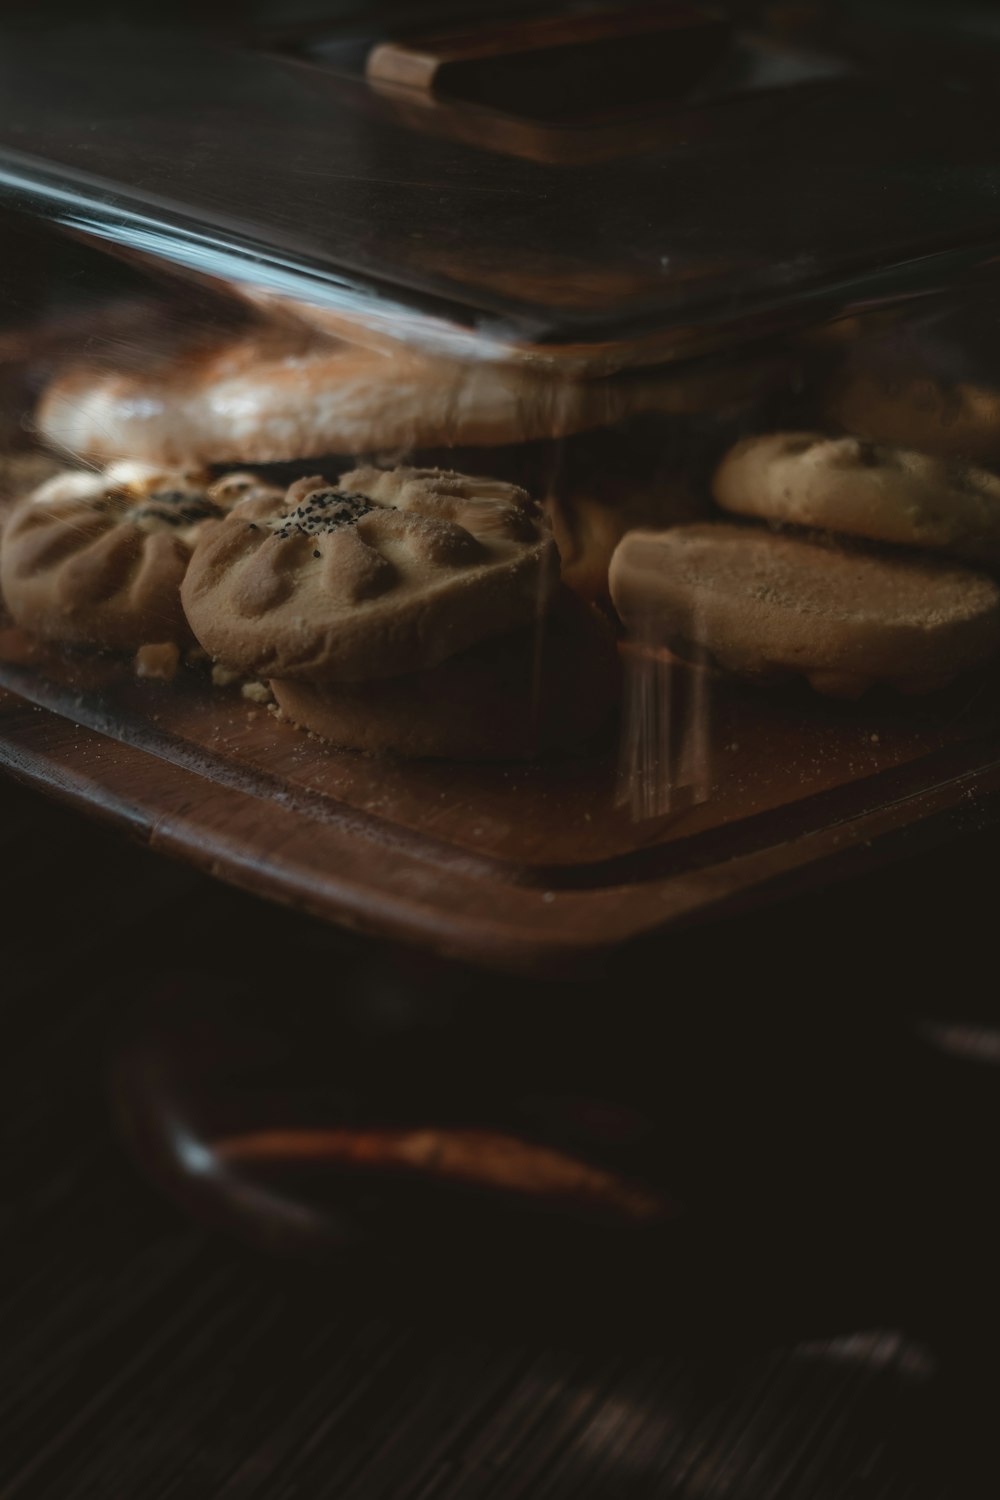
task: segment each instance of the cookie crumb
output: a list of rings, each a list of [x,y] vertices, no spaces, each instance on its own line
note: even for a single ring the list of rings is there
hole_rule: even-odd
[[[213,685],[220,687],[230,686],[241,679],[241,673],[226,666],[219,662],[215,662],[212,667],[211,678]]]
[[[870,742],[876,745],[880,743],[880,736],[876,733],[872,733],[870,736]]]
[[[243,683],[241,690],[242,697],[253,702],[261,704],[270,704],[272,700],[271,689],[267,683],[259,681],[248,681]]]
[[[172,641],[162,643],[147,643],[139,648],[134,659],[134,669],[137,677],[164,681],[172,681],[177,674],[180,658],[180,651],[178,645]]]

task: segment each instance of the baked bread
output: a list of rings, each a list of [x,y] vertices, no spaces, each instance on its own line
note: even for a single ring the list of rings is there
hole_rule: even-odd
[[[430,669],[369,682],[316,684],[271,679],[271,689],[284,716],[342,748],[406,756],[460,759],[521,759],[558,751],[581,750],[605,725],[618,698],[619,668],[615,636],[605,619],[565,588],[560,586],[546,615],[537,623],[480,643]]]
[[[220,518],[239,497],[260,491],[252,475],[230,476],[214,485],[204,472],[170,471],[129,461],[110,465],[102,474],[68,470],[49,479],[14,508],[4,529],[0,554],[0,585],[6,605],[17,624],[48,640],[131,651],[149,642],[186,642],[192,638],[180,602],[180,587],[196,538],[206,521]]]
[[[619,615],[639,641],[667,645],[683,654],[702,647],[720,668],[747,677],[769,682],[801,674],[819,691],[837,696],[856,696],[875,683],[889,683],[904,692],[931,691],[990,659],[1000,648],[1000,589],[990,577],[935,559],[879,551],[835,548],[811,538],[736,525],[701,524],[660,532],[632,532],[622,540],[611,563],[610,590]]]
[[[297,481],[280,501],[269,497],[240,504],[227,519],[206,530],[195,551],[182,590],[186,614],[200,643],[214,657],[249,674],[317,682],[387,677],[431,667],[481,640],[526,625],[542,611],[558,569],[558,556],[540,508],[517,486],[437,470],[360,468],[344,476],[336,487],[319,477]]]
[[[793,432],[750,438],[736,445],[724,458],[715,475],[713,487],[716,500],[726,510],[771,521],[829,530],[907,546],[935,549],[968,559],[994,563],[1000,561],[1000,478],[988,472],[918,452],[873,444],[851,437],[832,438],[819,433]]]

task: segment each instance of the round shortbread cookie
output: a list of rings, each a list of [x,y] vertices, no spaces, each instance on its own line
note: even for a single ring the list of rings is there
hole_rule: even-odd
[[[436,470],[362,468],[343,476],[338,487],[317,478],[296,481],[281,502],[249,501],[204,534],[193,556],[183,587],[183,603],[195,635],[212,656],[253,675],[321,682],[387,677],[431,667],[485,638],[517,628],[541,613],[558,570],[558,555],[540,508],[518,486]]]
[[[124,453],[152,462],[209,464],[282,462],[329,454],[376,454],[444,446],[481,446],[560,437],[618,421],[651,397],[645,384],[566,380],[542,369],[428,357],[401,347],[393,351],[317,340],[313,334],[244,338],[211,352],[198,351],[155,362],[147,372],[120,372],[82,361],[63,370],[45,390],[35,418],[42,436],[59,447],[101,463]]]
[[[948,385],[929,376],[888,378],[882,371],[861,370],[842,372],[832,379],[824,404],[825,416],[848,432],[869,441],[909,448],[928,454],[972,462],[995,461],[1000,455],[1000,391],[962,381]]]
[[[801,674],[819,691],[838,696],[856,696],[875,683],[888,683],[905,692],[930,691],[989,660],[1000,648],[1000,589],[992,579],[956,565],[912,556],[836,548],[806,538],[736,525],[702,524],[661,532],[630,532],[613,557],[610,577],[612,597],[619,614],[638,640],[666,645],[683,652],[696,646],[705,649],[719,666],[739,675],[766,681]]]
[[[35,416],[39,432],[52,445],[99,463],[127,454],[148,462],[174,465],[285,462],[329,455],[403,454],[436,448],[499,446],[566,437],[615,424],[644,413],[688,416],[732,407],[753,398],[774,375],[773,359],[708,360],[588,381],[541,363],[452,358],[426,354],[402,344],[340,342],[290,321],[213,347],[196,346],[151,354],[147,368],[120,369],[88,358],[66,365],[44,390]]]
[[[213,484],[207,475],[193,471],[172,471],[128,461],[112,465],[102,473],[67,471],[52,477],[16,506],[5,526],[0,551],[0,589],[15,622],[46,639],[130,651],[150,642],[183,642],[192,639],[180,601],[180,587],[196,540],[206,521],[220,519],[239,498],[263,492],[252,475],[234,475]]]
[[[405,756],[462,759],[521,759],[560,750],[571,751],[584,747],[606,723],[618,697],[619,665],[614,634],[606,620],[563,587],[558,590],[546,615],[535,624],[479,644],[427,670],[371,682],[316,685],[271,679],[271,687],[282,713],[292,721],[343,748]]]
[[[736,445],[724,458],[715,475],[713,489],[718,503],[726,510],[771,521],[837,531],[874,540],[945,551],[970,560],[1000,562],[1000,478],[991,473],[908,450],[872,444],[852,437],[832,438],[819,433],[793,432],[750,438]]]

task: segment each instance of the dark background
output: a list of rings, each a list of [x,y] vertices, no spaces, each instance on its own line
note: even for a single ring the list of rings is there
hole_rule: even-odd
[[[0,1222],[0,1496],[61,1500],[279,1500],[336,1495],[337,1500],[563,1500],[728,1500],[980,1497],[996,1491],[996,1276],[997,834],[988,827],[921,858],[745,916],[673,934],[584,985],[515,983],[365,943],[225,889],[6,779],[0,781]],[[582,1227],[550,1244],[545,1224],[502,1218],[475,1251],[431,1226],[409,1200],[387,1236],[378,1205],[351,1204],[367,1248],[337,1253],[304,1232],[295,1250],[270,1243],[276,1211],[297,1189],[279,1181],[269,1201],[222,1202],[204,1160],[135,1149],[136,1059],[152,1043],[192,1062],[192,1093],[169,1140],[198,1142],[206,1089],[244,1115],[256,1106],[232,1060],[247,1017],[276,1036],[274,1089],[289,1085],[278,1059],[310,1057],[339,1086],[362,1051],[369,1069],[406,1070],[408,1108],[432,1117],[451,1096],[498,1115],[528,1087],[556,1098],[580,1093],[647,1112],[660,1182],[686,1213],[663,1237],[610,1242]],[[172,6],[169,20],[241,27],[250,15],[308,17],[320,6]],[[4,25],[48,25],[70,7],[5,5]],[[102,4],[88,14],[141,23],[135,4]],[[929,26],[974,13],[923,4]],[[1000,31],[994,7],[977,8],[979,32]],[[322,7],[325,14],[367,13],[358,4]],[[911,21],[917,6],[877,7]],[[874,5],[839,7],[871,20]]]
[[[991,1493],[995,1387],[995,835],[982,832],[932,856],[765,913],[677,935],[594,986],[525,986],[353,941],[293,914],[265,907],[152,855],[12,782],[0,783],[3,986],[3,1338],[0,1342],[0,1492],[6,1497],[943,1496]],[[261,1022],[315,1050],[323,1038],[361,1030],[370,1058],[410,1059],[410,1098],[440,1108],[440,1089],[468,1097],[517,1095],[525,1076],[571,1090],[653,1101],[664,1176],[689,1218],[653,1247],[635,1240],[609,1247],[582,1230],[553,1259],[540,1230],[512,1221],[472,1255],[444,1238],[428,1254],[419,1211],[373,1254],[261,1250],[255,1208],[226,1225],[207,1224],[163,1190],[177,1191],[176,1163],[138,1164],[121,1121],[135,1039],[196,1037],[197,1076],[236,1098],[232,1022]],[[966,1055],[947,1056],[912,1024],[930,1016],[953,1026]],[[334,1079],[345,1059],[328,1040],[321,1060]],[[191,1032],[192,1016],[223,1028]]]

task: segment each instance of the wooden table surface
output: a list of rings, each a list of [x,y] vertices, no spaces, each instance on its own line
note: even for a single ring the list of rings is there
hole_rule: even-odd
[[[145,1180],[124,1151],[108,1107],[107,1068],[121,1021],[164,975],[296,983],[334,972],[347,939],[293,913],[275,910],[139,848],[11,782],[0,782],[2,901],[2,1278],[0,1293],[0,1495],[5,1500],[300,1500],[507,1500],[631,1500],[636,1497],[724,1500],[984,1497],[995,1492],[995,1307],[975,1256],[956,1298],[956,1261],[927,1266],[914,1233],[920,1297],[898,1300],[878,1277],[857,1307],[740,1337],[675,1340],[661,1332],[655,1305],[639,1334],[592,1336],[592,1314],[606,1289],[595,1284],[570,1332],[554,1336],[532,1315],[501,1329],[477,1316],[492,1298],[487,1279],[451,1311],[413,1295],[387,1296],[350,1261],[312,1265],[266,1257],[190,1220]],[[676,1009],[700,1003],[744,1020],[789,1001],[788,1015],[826,1015],[831,993],[852,1026],[895,1025],[914,1012],[985,1021],[996,1006],[996,978],[982,967],[993,939],[997,843],[978,838],[908,866],[747,919],[680,934],[622,971],[617,983]],[[883,1233],[860,1216],[851,1239],[861,1263],[880,1260]],[[738,1267],[761,1226],[744,1216],[718,1265]],[[451,973],[444,986],[501,997],[504,983]],[[803,1278],[828,1291],[841,1269],[818,1261]],[[942,1206],[929,1164],[928,1225],[955,1212]],[[683,1300],[686,1290],[664,1275],[663,1302]],[[605,980],[609,1017],[627,993]],[[551,990],[551,1005],[566,1008],[578,993]],[[550,1001],[542,986],[529,997],[540,1013]],[[984,1198],[996,1196],[996,1174],[981,1179]]]

